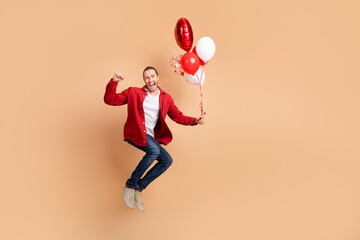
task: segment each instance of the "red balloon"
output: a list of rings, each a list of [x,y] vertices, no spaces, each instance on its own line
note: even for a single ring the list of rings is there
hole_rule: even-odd
[[[193,42],[193,33],[192,28],[189,22],[186,18],[180,18],[177,22],[174,32],[177,43],[179,46],[181,48],[187,52],[189,52],[192,46]]]
[[[196,73],[199,68],[200,65],[200,61],[197,55],[191,52],[187,52],[189,53],[184,54],[181,59],[181,64],[182,68],[184,71],[185,72],[192,75]]]
[[[202,66],[206,65],[206,64],[200,57],[199,59],[201,67]],[[196,46],[195,46],[192,51],[193,53],[197,55],[196,48]]]

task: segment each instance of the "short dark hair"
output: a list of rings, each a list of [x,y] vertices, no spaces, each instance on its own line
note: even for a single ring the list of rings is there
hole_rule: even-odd
[[[143,76],[144,76],[145,71],[150,70],[151,70],[151,69],[155,71],[157,75],[159,75],[157,71],[154,67],[150,66],[147,66],[143,71]]]

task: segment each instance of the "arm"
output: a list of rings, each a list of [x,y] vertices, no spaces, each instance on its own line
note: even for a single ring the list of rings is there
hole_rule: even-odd
[[[168,113],[167,113],[170,118],[174,121],[179,124],[186,125],[195,125],[199,124],[203,125],[205,120],[203,119],[205,118],[201,117],[196,118],[183,115],[183,113],[178,109],[174,103],[174,102],[170,96],[169,95],[170,101],[170,103]]]
[[[114,77],[113,77],[107,85],[104,97],[104,102],[109,105],[119,106],[127,103],[128,94],[129,92],[129,88],[125,90],[120,93],[116,93],[117,86],[119,81],[124,79],[124,76],[120,73],[115,73]]]

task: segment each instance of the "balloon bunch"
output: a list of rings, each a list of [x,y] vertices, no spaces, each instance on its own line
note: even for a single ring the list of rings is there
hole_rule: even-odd
[[[201,100],[200,104],[201,112],[201,116],[204,116],[206,113],[203,108],[202,92],[201,88],[204,83],[205,79],[205,75],[204,70],[205,66],[214,55],[216,49],[214,41],[209,37],[201,37],[190,53],[193,43],[193,33],[192,28],[189,22],[186,18],[180,18],[177,22],[175,29],[175,36],[178,46],[182,49],[186,51],[186,53],[182,55],[177,55],[171,58],[170,65],[175,73],[185,77],[188,83],[199,86],[200,90]]]

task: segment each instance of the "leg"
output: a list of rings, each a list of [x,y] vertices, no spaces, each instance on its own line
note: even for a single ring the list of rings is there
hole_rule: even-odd
[[[147,135],[147,145],[145,146],[139,146],[135,144],[128,140],[127,140],[129,144],[130,144],[146,153],[132,174],[130,178],[130,179],[127,180],[126,185],[129,188],[135,189],[136,188],[142,191],[142,189],[138,184],[139,181],[141,177],[145,172],[158,157],[160,153],[160,149],[156,143],[156,142],[151,136]]]
[[[157,158],[158,162],[149,170],[143,178],[138,181],[138,187],[139,191],[141,191],[146,188],[149,184],[157,178],[169,168],[173,161],[171,157],[167,151],[158,143],[154,140],[156,145],[160,149],[160,153]]]

